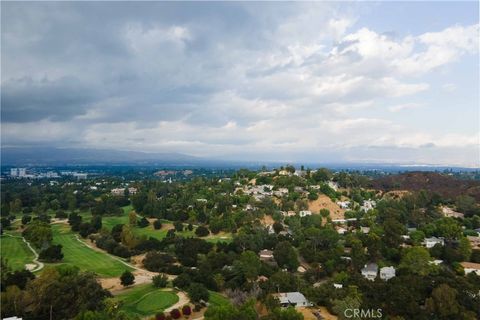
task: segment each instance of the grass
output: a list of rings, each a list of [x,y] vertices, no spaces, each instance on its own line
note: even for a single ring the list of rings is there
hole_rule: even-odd
[[[115,299],[121,303],[121,310],[133,315],[148,316],[162,311],[176,303],[179,299],[177,295],[172,291],[166,291],[162,289],[158,289],[149,284],[136,286],[115,297]]]
[[[227,305],[230,303],[228,298],[217,292],[213,291],[209,291],[209,304],[215,306],[222,306]]]
[[[68,226],[65,226],[56,224],[52,226],[54,244],[61,244],[64,257],[61,263],[66,264],[74,265],[83,270],[86,270],[94,272],[101,276],[108,277],[118,277],[126,270],[133,270],[119,261],[104,253],[96,251],[77,240],[74,233],[70,231]]]
[[[1,259],[8,259],[8,265],[14,270],[20,270],[25,268],[25,264],[33,262],[34,256],[33,252],[26,245],[21,238],[14,238],[6,235],[0,236],[1,254]]]

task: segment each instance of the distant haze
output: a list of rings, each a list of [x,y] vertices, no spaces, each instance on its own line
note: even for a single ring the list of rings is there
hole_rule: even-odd
[[[14,147],[17,153],[32,154],[32,148],[52,149],[59,158],[105,161],[123,157],[135,162],[151,157],[140,152],[153,153],[169,160],[194,161],[201,159],[319,163],[367,163],[432,164],[480,167],[480,153],[478,41],[479,37],[478,2],[285,2],[277,3],[261,2],[1,2],[1,118],[2,147]],[[63,150],[72,148],[78,150],[61,156]]]

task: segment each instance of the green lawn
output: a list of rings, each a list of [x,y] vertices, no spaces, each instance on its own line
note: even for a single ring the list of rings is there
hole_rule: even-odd
[[[121,306],[120,308],[130,314],[145,316],[152,315],[169,307],[179,301],[178,296],[172,291],[165,291],[162,289],[157,289],[150,284],[146,284],[133,287],[125,292],[115,297],[117,301],[121,302]]]
[[[61,244],[64,257],[61,263],[75,265],[81,269],[94,272],[101,276],[108,277],[118,277],[126,270],[133,270],[119,261],[104,253],[96,251],[77,240],[74,233],[70,231],[68,226],[56,224],[52,225],[53,237],[53,242],[56,244]]]
[[[8,259],[8,265],[14,270],[19,270],[24,269],[26,263],[31,263],[34,258],[34,254],[26,245],[21,238],[15,238],[5,235],[0,236],[1,254],[1,259]]]
[[[209,301],[210,305],[217,306],[221,306],[226,305],[230,303],[228,298],[217,292],[213,291],[209,291]]]

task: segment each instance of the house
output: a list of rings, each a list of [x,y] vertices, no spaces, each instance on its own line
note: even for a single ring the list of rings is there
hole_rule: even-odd
[[[476,273],[479,277],[480,275],[480,263],[464,262],[459,263],[461,264],[464,269],[465,275],[466,275],[472,272]]]
[[[319,185],[311,185],[310,188],[316,190],[320,190],[321,186]]]
[[[446,206],[442,206],[441,208],[442,214],[446,217],[463,218],[464,218],[464,214],[459,212],[454,211],[452,208]]]
[[[329,187],[334,190],[337,191],[339,186],[338,185],[337,183],[333,181],[329,181],[328,184]]]
[[[207,199],[201,198],[196,199],[197,202],[207,203],[208,202]]]
[[[310,216],[312,213],[311,211],[307,210],[303,210],[299,212],[300,217]]]
[[[392,278],[396,276],[395,271],[396,271],[394,267],[392,266],[388,267],[384,267],[380,269],[380,278],[387,281]]]
[[[313,306],[313,304],[307,300],[303,294],[299,292],[285,292],[287,293],[282,293],[274,294],[274,295],[279,301],[281,306],[283,307],[287,307],[291,306],[296,307],[308,307]]]
[[[296,212],[294,211],[289,211],[285,212],[282,212],[283,215],[287,217],[295,216],[296,214]]]
[[[305,273],[306,271],[305,267],[301,266],[300,265],[297,269],[297,272],[301,273]]]
[[[123,188],[115,188],[111,190],[111,194],[115,196],[124,196],[125,192],[125,189]]]
[[[360,227],[360,231],[365,234],[368,234],[370,231],[370,227]]]
[[[374,281],[377,276],[378,270],[378,265],[374,263],[370,263],[363,266],[365,267],[361,269],[361,273],[363,277],[371,281]]]
[[[435,259],[437,260],[429,261],[429,265],[430,264],[438,266],[443,263],[443,260]]]
[[[348,209],[350,205],[350,201],[339,201],[335,203],[338,203],[336,204],[340,206],[340,208],[344,209]]]
[[[366,212],[375,208],[376,204],[377,203],[373,200],[368,199],[370,200],[365,200],[363,201],[363,205],[359,208],[362,210],[365,212]]]
[[[479,237],[480,235],[480,228],[474,229],[475,233],[476,231]]]
[[[339,289],[343,288],[343,285],[341,284],[334,283],[333,285],[335,289]]]
[[[338,234],[342,234],[342,235],[346,233],[347,231],[348,230],[342,227],[337,227],[336,230]]]
[[[467,236],[468,241],[469,241],[472,248],[473,249],[480,249],[480,236],[476,237],[472,236]]]
[[[265,262],[269,262],[274,260],[273,251],[265,249],[259,252],[259,257],[261,261]]]
[[[131,187],[127,189],[129,190],[128,191],[129,195],[135,195],[137,192],[137,188]]]
[[[438,244],[439,244],[442,246],[444,246],[444,238],[440,237],[439,238],[435,237],[431,237],[429,238],[425,238],[423,242],[423,245],[427,248],[431,248]]]

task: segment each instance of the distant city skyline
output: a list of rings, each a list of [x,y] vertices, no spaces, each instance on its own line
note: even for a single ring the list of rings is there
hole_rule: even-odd
[[[2,146],[32,146],[89,148],[189,154],[194,156],[238,161],[333,162],[365,162],[451,165],[480,167],[479,32],[478,2],[293,2],[196,2],[1,2],[1,120]]]

